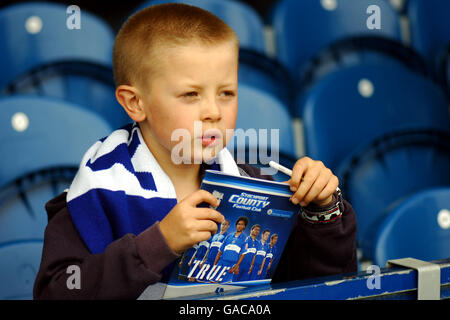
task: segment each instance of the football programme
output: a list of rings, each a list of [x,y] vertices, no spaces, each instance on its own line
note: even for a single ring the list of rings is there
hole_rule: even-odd
[[[275,270],[298,214],[301,208],[292,204],[289,200],[292,194],[287,183],[278,182],[240,176],[235,176],[212,170],[207,170],[201,185],[201,189],[207,190],[215,196],[220,202],[218,206],[213,208],[222,213],[226,220],[219,225],[216,233],[207,241],[202,241],[186,251],[175,265],[170,277],[165,293],[164,298],[171,298],[190,295],[224,291],[269,283]]]

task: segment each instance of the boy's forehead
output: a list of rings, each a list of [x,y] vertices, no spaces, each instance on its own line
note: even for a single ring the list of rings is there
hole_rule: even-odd
[[[229,53],[237,58],[238,54],[238,50],[234,47],[232,42],[228,41],[220,42],[216,44],[206,44],[199,41],[189,42],[190,43],[160,45],[154,48],[153,51],[155,56],[162,60],[165,60],[169,65],[175,61],[173,60],[185,60],[191,58],[195,58],[196,55],[204,54],[208,54],[217,51],[221,52],[225,54]]]
[[[145,72],[144,77],[147,83],[151,78],[155,78],[159,76],[179,76],[179,73],[171,73],[175,68],[184,73],[188,73],[192,62],[196,61],[201,64],[214,61],[219,53],[221,58],[225,57],[232,60],[233,64],[226,63],[226,67],[231,67],[234,63],[237,68],[238,60],[238,49],[234,47],[231,41],[226,41],[216,44],[204,44],[199,42],[195,42],[187,44],[162,44],[149,49],[145,56],[144,63],[144,68]],[[200,58],[198,58],[208,54],[208,61],[205,61]]]

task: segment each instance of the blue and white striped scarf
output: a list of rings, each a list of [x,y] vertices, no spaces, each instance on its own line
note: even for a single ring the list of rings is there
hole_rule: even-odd
[[[144,142],[138,125],[134,123],[117,130],[105,138],[98,141],[90,147],[83,157],[78,171],[69,189],[67,196],[68,207],[72,219],[81,237],[91,253],[102,253],[111,242],[129,233],[137,235],[156,222],[162,220],[166,215],[177,203],[175,188],[170,179],[160,166]],[[239,170],[231,154],[225,147],[218,155],[214,164],[210,168],[239,176]]]

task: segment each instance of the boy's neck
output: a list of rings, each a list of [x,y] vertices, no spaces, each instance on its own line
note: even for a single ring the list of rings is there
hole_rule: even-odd
[[[161,167],[170,178],[174,186],[177,196],[178,202],[184,199],[186,196],[199,189],[201,184],[200,177],[200,164],[194,164],[190,165],[182,164],[178,165],[174,164],[170,161],[163,163],[159,162]]]
[[[183,164],[173,164],[170,160],[166,162],[161,162],[159,163],[161,167],[171,180],[175,187],[178,185],[191,185],[195,183],[199,186],[200,168],[200,164],[189,164],[191,165]]]

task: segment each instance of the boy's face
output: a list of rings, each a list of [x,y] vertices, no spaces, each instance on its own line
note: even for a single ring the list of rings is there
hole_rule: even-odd
[[[153,154],[170,156],[177,155],[182,156],[184,163],[200,163],[214,158],[217,154],[227,143],[231,136],[226,135],[226,129],[234,129],[237,115],[238,55],[235,45],[230,41],[217,45],[206,45],[195,43],[184,46],[177,46],[160,50],[157,60],[156,73],[142,90],[142,105],[147,119],[139,123],[146,142]],[[171,152],[176,145],[178,150],[182,145],[182,152]]]

